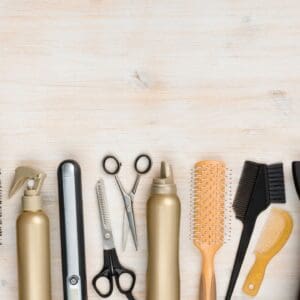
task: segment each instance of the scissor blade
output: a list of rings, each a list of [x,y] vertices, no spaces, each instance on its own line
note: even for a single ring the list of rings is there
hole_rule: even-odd
[[[134,213],[132,207],[132,201],[129,208],[128,206],[126,209],[126,211],[127,217],[129,225],[129,226],[133,240],[136,250],[138,250],[138,243],[136,227],[135,218]]]
[[[111,225],[109,213],[106,200],[106,196],[104,183],[103,179],[99,179],[96,185],[96,192],[99,208],[101,223],[103,241],[103,245],[104,249],[110,249],[114,248],[114,244]]]
[[[128,223],[126,212],[126,209],[124,209],[123,214],[123,218],[122,235],[122,250],[125,251],[127,242],[129,228]]]

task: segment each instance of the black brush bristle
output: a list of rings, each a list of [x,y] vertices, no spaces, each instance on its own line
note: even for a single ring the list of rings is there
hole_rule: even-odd
[[[249,161],[245,161],[243,169],[241,176],[236,194],[233,205],[233,208],[235,212],[236,216],[236,218],[242,221],[244,220],[245,215],[247,211],[248,205],[251,198],[261,164]]]
[[[269,165],[267,166],[268,176],[268,185],[270,202],[273,203],[286,203],[284,178],[283,165],[282,163],[278,163],[276,164]]]

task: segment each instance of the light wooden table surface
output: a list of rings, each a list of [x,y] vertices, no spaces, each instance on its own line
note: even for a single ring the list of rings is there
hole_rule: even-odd
[[[251,1],[215,0],[209,1],[187,0],[0,0],[0,165],[2,169],[4,212],[4,245],[0,247],[0,298],[4,300],[17,300],[17,281],[15,243],[15,221],[20,208],[20,194],[8,201],[7,193],[15,168],[22,164],[29,164],[45,171],[48,175],[43,191],[45,208],[51,219],[53,300],[62,300],[61,269],[56,170],[60,161],[67,158],[76,159],[82,166],[89,299],[98,299],[91,286],[91,279],[102,264],[101,240],[97,205],[94,193],[94,185],[97,178],[104,175],[108,189],[109,202],[118,249],[120,249],[122,203],[112,178],[106,177],[100,167],[101,158],[108,152],[115,153],[125,162],[121,176],[130,187],[134,177],[131,163],[137,154],[145,151],[151,154],[155,163],[151,173],[144,178],[136,199],[135,206],[141,248],[137,254],[131,245],[125,253],[119,252],[123,263],[134,268],[137,273],[136,299],[145,299],[146,242],[145,207],[151,181],[158,172],[159,162],[164,159],[172,163],[182,203],[181,256],[182,300],[197,300],[201,257],[189,239],[189,212],[190,168],[196,160],[209,158],[224,159],[233,171],[233,188],[234,192],[245,158],[265,162],[283,161],[285,165],[287,208],[294,216],[295,228],[289,243],[270,265],[257,300],[296,300],[300,276],[300,260],[299,224],[300,204],[293,186],[290,167],[290,161],[300,159],[300,4],[298,0],[283,1],[279,0]],[[219,300],[224,298],[241,229],[240,222],[234,219],[232,240],[222,248],[217,257],[216,266]],[[267,214],[260,217],[233,299],[247,299],[240,289],[254,258],[252,251]],[[116,293],[110,299],[125,299]]]

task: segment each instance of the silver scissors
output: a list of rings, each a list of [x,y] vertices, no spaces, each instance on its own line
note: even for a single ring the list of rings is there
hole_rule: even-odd
[[[142,175],[148,173],[152,166],[152,161],[149,155],[145,154],[141,154],[135,159],[134,164],[134,168],[137,173],[135,181],[131,190],[129,193],[125,190],[118,176],[122,163],[114,156],[112,155],[105,156],[102,162],[103,169],[107,174],[114,175],[117,184],[121,193],[124,203],[123,226],[122,241],[122,245],[123,251],[126,247],[128,232],[128,224],[130,229],[136,250],[138,249],[138,242],[133,204],[133,201]],[[139,166],[143,160],[145,163],[144,167]],[[125,222],[125,214],[129,223]],[[108,163],[113,164],[109,168]]]
[[[125,268],[120,264],[117,253],[115,248],[112,230],[110,220],[109,213],[106,201],[105,189],[103,180],[99,180],[96,185],[96,191],[100,214],[102,233],[103,240],[104,260],[103,267],[101,271],[93,278],[92,283],[95,290],[100,297],[104,298],[108,298],[112,294],[113,290],[113,277],[115,280],[118,290],[123,294],[130,300],[135,300],[132,294],[132,291],[135,285],[136,280],[136,276],[134,272],[130,270]],[[123,275],[127,279],[127,283],[122,279]],[[105,283],[108,282],[108,289]]]

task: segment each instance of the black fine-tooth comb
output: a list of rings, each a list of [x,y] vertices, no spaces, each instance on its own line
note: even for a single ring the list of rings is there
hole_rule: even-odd
[[[268,207],[272,203],[285,203],[285,193],[283,167],[281,163],[269,165],[246,161],[242,173],[233,206],[236,216],[243,224],[243,229],[230,280],[225,300],[230,300],[245,256],[258,215]]]
[[[300,200],[300,161],[296,161],[292,162],[292,169],[294,181],[294,184],[299,198]],[[299,298],[300,300],[300,297]]]

